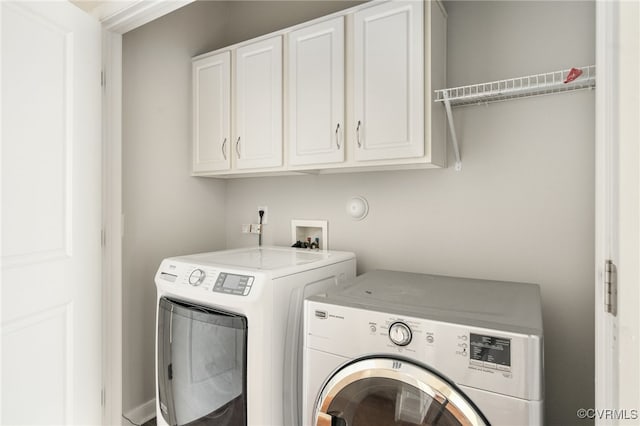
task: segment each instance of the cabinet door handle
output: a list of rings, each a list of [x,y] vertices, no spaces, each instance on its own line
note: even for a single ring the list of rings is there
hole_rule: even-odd
[[[241,156],[239,149],[240,137],[238,137],[238,138],[235,145],[237,156],[239,159]]]
[[[360,133],[361,121],[359,120],[357,124],[356,132],[357,136],[357,141],[358,147],[362,147],[361,139],[360,137]]]
[[[335,135],[337,148],[339,150],[341,147],[339,141],[339,134],[340,124],[338,123],[335,131]]]
[[[222,154],[225,160],[227,159],[226,150],[225,151],[225,146],[227,142],[227,138],[224,138],[224,140],[221,148],[222,152]]]

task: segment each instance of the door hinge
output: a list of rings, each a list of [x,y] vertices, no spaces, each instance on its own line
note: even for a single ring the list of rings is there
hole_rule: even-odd
[[[101,87],[103,87],[103,89],[106,85],[106,76],[104,71],[101,71]]]
[[[617,314],[617,272],[616,265],[610,260],[605,261],[604,278],[604,292],[605,312],[610,313],[615,317]]]
[[[102,388],[101,391],[101,405],[103,408],[106,404],[106,393],[104,388]]]
[[[106,247],[106,231],[107,230],[103,229],[101,231],[101,245],[102,247]]]

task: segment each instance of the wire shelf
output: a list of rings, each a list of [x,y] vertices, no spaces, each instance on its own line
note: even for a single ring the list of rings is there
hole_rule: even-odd
[[[492,82],[439,90],[435,91],[435,102],[442,102],[445,109],[455,156],[455,170],[460,171],[462,167],[461,156],[453,119],[452,106],[458,106],[482,104],[532,96],[536,96],[582,89],[590,89],[595,87],[596,81],[596,72],[595,65],[570,69]]]
[[[435,91],[435,102],[444,102],[448,99],[451,106],[458,106],[489,103],[531,96],[536,96],[582,89],[590,89],[595,87],[596,66],[592,65],[578,68],[583,73],[573,81],[564,83],[571,70],[570,69],[498,81],[438,90]]]

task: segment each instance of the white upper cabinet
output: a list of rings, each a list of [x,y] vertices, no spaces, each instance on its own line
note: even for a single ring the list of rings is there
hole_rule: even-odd
[[[396,0],[383,2],[368,2],[334,14],[212,52],[193,59],[193,99],[194,106],[193,175],[227,177],[277,173],[292,174],[302,172],[326,173],[351,171],[441,167],[446,165],[446,121],[444,108],[431,102],[434,90],[446,87],[446,11],[438,0]]]
[[[289,165],[295,165],[334,163],[344,161],[344,113],[345,103],[344,80],[345,71],[344,58],[344,17],[340,17],[296,30],[288,35],[288,109]]]
[[[236,169],[251,169],[277,167],[283,165],[282,110],[282,36],[278,36],[239,47],[236,52],[235,83],[235,120],[233,146]]]
[[[192,67],[193,81],[193,172],[220,171],[230,169],[230,149],[231,143],[230,124],[231,100],[230,96],[231,82],[230,78],[231,62],[230,52],[226,51],[215,55],[206,57],[193,61]]]
[[[409,1],[405,2],[391,2],[359,10],[354,14],[353,85],[354,113],[353,122],[349,123],[355,130],[355,159],[359,161],[422,157],[425,153],[424,124],[424,63],[423,2]]]

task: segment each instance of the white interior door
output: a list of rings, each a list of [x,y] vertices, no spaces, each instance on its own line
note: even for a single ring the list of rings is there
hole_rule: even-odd
[[[619,185],[618,247],[619,261],[617,273],[618,283],[619,352],[618,367],[620,372],[619,395],[619,409],[626,410],[627,416],[622,424],[638,424],[640,420],[640,247],[640,149],[640,78],[640,2],[620,2],[620,18],[617,26],[620,36],[620,66],[618,72],[618,78],[620,91],[619,108],[619,167],[617,178]]]
[[[6,2],[1,3],[2,105],[2,389],[1,424],[101,424],[102,359],[101,354],[101,114],[100,100],[101,36],[99,23],[68,2]]]

